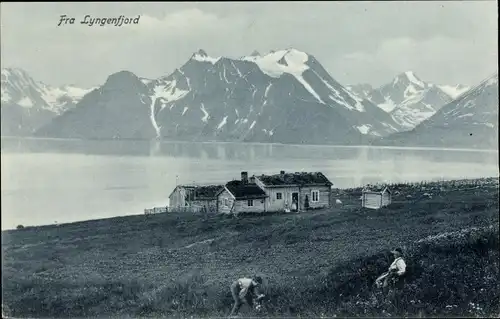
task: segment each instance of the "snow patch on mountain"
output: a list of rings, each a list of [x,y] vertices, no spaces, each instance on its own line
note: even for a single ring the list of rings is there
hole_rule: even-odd
[[[156,120],[156,113],[157,113],[155,108],[157,100],[161,102],[161,109],[165,108],[168,103],[181,99],[189,93],[189,91],[183,90],[178,88],[176,80],[175,79],[171,81],[158,80],[154,86],[152,90],[150,110],[150,114],[151,122],[156,132],[157,137],[160,137],[161,133],[161,129]],[[181,114],[184,115],[187,110],[186,107]],[[175,105],[171,104],[170,109]],[[147,83],[153,83],[151,81]],[[140,80],[144,83],[144,81]]]
[[[251,125],[250,124],[249,130],[253,129],[254,125],[255,127],[256,121],[254,120]]]
[[[366,99],[370,93],[371,92],[373,91],[373,87],[369,84],[365,84],[367,83],[363,84],[349,85],[345,86],[349,91],[360,97],[364,99]]]
[[[70,85],[59,87],[51,87],[47,85],[44,85],[41,94],[42,99],[50,106],[50,109],[57,113],[59,113],[64,109],[64,105],[68,100],[75,104],[83,98],[83,96],[95,88],[88,89],[84,89]]]
[[[23,98],[17,102],[17,104],[23,107],[29,108],[34,106],[34,104],[32,100],[28,97],[25,97]]]
[[[205,103],[201,103],[201,107],[200,108],[204,115],[202,118],[202,121],[206,123],[207,123],[209,118],[209,114],[206,110],[204,104]]]
[[[163,103],[167,103],[175,101],[181,99],[189,93],[189,91],[180,89],[177,86],[176,80],[175,79],[171,81],[166,81],[162,83],[160,82],[153,88],[154,96],[161,98]]]
[[[461,85],[438,85],[438,87],[453,99],[457,98],[458,97],[469,90],[470,88],[469,86]]]
[[[228,116],[224,116],[224,117],[220,123],[218,124],[217,129],[219,130],[227,124],[227,120]]]
[[[384,102],[377,105],[379,107],[383,110],[389,113],[393,111],[397,106],[397,105],[390,97],[386,96],[384,98]]]
[[[498,74],[494,75],[487,80],[486,81],[486,86],[497,85],[498,85]]]
[[[310,68],[306,64],[309,58],[306,53],[293,49],[289,49],[287,50],[282,50],[271,53],[264,56],[251,56],[240,58],[244,61],[249,61],[257,64],[264,73],[272,77],[278,78],[284,73],[292,74],[317,101],[323,104],[326,104],[317,93],[303,77],[302,74]]]
[[[425,85],[421,80],[416,77],[413,71],[407,71],[404,73],[410,82],[413,83],[422,88],[426,86]]]
[[[371,127],[368,125],[361,125],[356,127],[361,133],[367,135],[370,130]]]
[[[193,53],[192,59],[201,62],[208,62],[212,64],[214,64],[218,62],[221,58],[221,57],[214,58],[207,55],[205,51],[201,50],[199,50],[199,51],[194,54]]]
[[[155,114],[155,106],[157,99],[161,98],[164,93],[164,87],[158,86],[156,86],[153,91],[153,95],[151,96],[150,113],[150,119],[154,129],[156,133],[156,137],[160,137],[161,135],[161,131],[159,126],[156,121]]]
[[[144,78],[140,78],[141,82],[146,85],[147,85],[154,81],[153,79]]]
[[[351,110],[355,109],[360,112],[365,112],[365,109],[361,102],[362,102],[362,99],[361,99],[355,94],[348,90],[343,91],[357,103],[354,106],[354,107],[347,103],[344,98],[339,92],[339,91],[332,86],[315,71],[314,72],[316,75],[323,83],[326,86],[334,93],[334,97],[333,95],[329,95],[329,98],[338,103]]]
[[[278,78],[284,73],[288,73],[294,75],[300,75],[309,68],[306,64],[308,57],[306,53],[293,49],[281,50],[262,56],[249,56],[241,58],[241,60],[253,62],[258,65],[261,70],[266,74],[272,77]],[[286,59],[286,64],[279,63],[281,59]]]

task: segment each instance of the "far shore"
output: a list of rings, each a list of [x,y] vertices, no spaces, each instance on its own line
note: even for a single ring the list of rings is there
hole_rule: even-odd
[[[36,140],[59,141],[77,141],[100,142],[112,141],[119,142],[148,142],[171,143],[194,144],[212,144],[247,145],[264,146],[268,145],[273,146],[309,147],[334,148],[356,148],[379,149],[391,149],[414,150],[428,150],[451,151],[475,152],[498,153],[498,149],[470,148],[456,148],[450,147],[444,148],[440,147],[410,146],[388,146],[363,144],[353,145],[331,144],[305,144],[283,143],[253,142],[223,141],[193,141],[169,139],[142,139],[126,138],[114,139],[110,138],[94,139],[72,138],[42,137],[32,136],[0,136],[1,139]]]

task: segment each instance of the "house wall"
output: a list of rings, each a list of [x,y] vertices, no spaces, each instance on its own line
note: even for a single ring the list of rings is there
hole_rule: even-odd
[[[215,200],[195,200],[190,202],[189,204],[192,206],[196,206],[205,207],[206,211],[209,212],[216,212],[217,210],[217,199],[213,199]]]
[[[299,197],[300,209],[304,209],[305,198],[307,194],[309,201],[309,208],[325,208],[330,207],[331,190],[331,186],[314,186],[312,187],[302,187]],[[312,191],[319,191],[319,197],[317,202],[312,201]]]
[[[224,191],[219,194],[217,199],[218,207],[218,212],[227,214],[230,213],[234,203],[235,202],[233,196],[225,189]],[[225,199],[227,199],[227,207],[225,204]]]
[[[381,207],[381,199],[382,195],[381,194],[373,193],[363,193],[362,198],[362,206],[368,208],[377,209]]]
[[[329,186],[300,187],[266,187],[260,180],[256,179],[255,181],[257,185],[263,189],[268,197],[265,199],[266,211],[272,212],[279,211],[283,211],[287,207],[291,210],[292,202],[292,193],[296,192],[299,193],[299,210],[304,210],[305,197],[308,196],[310,208],[322,208],[329,207],[330,203],[331,187]],[[319,191],[319,202],[312,202],[312,193],[313,189]],[[277,198],[277,193],[281,193],[282,197],[279,201]]]
[[[169,206],[172,207],[181,207],[185,206],[185,200],[186,190],[182,187],[177,187],[169,197]]]
[[[388,192],[384,192],[382,196],[382,206],[386,206],[390,204],[391,202],[391,196]]]
[[[292,192],[299,192],[299,187],[290,187],[270,188],[263,188],[267,196],[266,200],[265,198],[267,211],[274,212],[283,211],[288,204],[288,208],[291,208],[292,200]],[[277,193],[281,193],[281,199],[277,200]],[[299,195],[299,203],[300,201],[300,193]]]
[[[266,211],[266,206],[265,199],[263,198],[261,199],[253,199],[253,206],[248,206],[248,200],[236,200],[233,212],[240,213],[261,213]]]
[[[217,210],[217,199],[209,200],[198,200],[186,201],[187,190],[182,187],[178,187],[169,197],[169,206],[173,208],[185,207],[186,205],[193,206],[206,207],[207,211],[211,211],[216,212]]]

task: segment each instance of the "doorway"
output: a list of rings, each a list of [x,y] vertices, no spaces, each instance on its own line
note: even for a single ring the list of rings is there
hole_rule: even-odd
[[[292,195],[292,204],[291,211],[297,212],[299,209],[299,193],[295,192],[293,192]]]

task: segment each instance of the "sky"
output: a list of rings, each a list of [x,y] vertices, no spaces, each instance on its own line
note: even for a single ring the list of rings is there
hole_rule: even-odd
[[[251,54],[255,49],[261,53],[292,47],[315,56],[330,74],[343,85],[366,83],[377,86],[390,82],[397,74],[410,70],[423,80],[438,84],[457,84],[474,85],[498,70],[498,22],[496,1],[392,1],[388,2],[180,2],[115,2],[93,3],[89,2],[1,3],[1,67],[16,67],[24,69],[35,79],[51,85],[71,84],[87,87],[103,84],[109,75],[122,70],[129,70],[141,77],[155,78],[169,74],[181,66],[199,49],[203,49],[211,56],[239,57]],[[87,14],[93,18],[140,17],[138,24],[118,27],[112,26],[90,26],[80,23]],[[61,15],[75,18],[75,23],[58,26]]]

